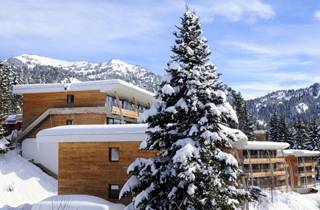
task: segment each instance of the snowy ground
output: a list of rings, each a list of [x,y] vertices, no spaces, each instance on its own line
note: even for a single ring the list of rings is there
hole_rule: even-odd
[[[30,204],[36,203],[50,196],[57,194],[57,181],[43,172],[37,167],[31,163],[27,160],[16,154],[16,151],[14,150],[5,155],[0,156],[0,209],[6,210],[11,208],[9,207],[17,207],[22,210],[30,209]]]
[[[273,202],[271,202],[271,198],[270,193],[266,193],[268,197],[250,205],[250,210],[319,210],[320,208],[320,193],[305,194],[303,195],[294,192],[282,193],[278,191],[276,191],[273,195]]]
[[[31,205],[49,197],[57,194],[57,181],[43,172],[37,167],[27,160],[16,154],[16,151],[11,151],[4,156],[0,156],[0,210],[7,210],[16,209],[23,210],[31,210]],[[250,204],[250,210],[320,210],[320,193],[302,195],[292,192],[286,193],[274,192],[274,196],[273,202],[271,202],[270,193],[266,193],[268,197],[258,202]],[[115,204],[116,210],[121,209],[121,206]]]

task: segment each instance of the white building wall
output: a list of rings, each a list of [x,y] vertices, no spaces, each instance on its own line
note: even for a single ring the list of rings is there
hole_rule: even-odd
[[[36,140],[37,139],[25,139],[22,143],[22,156],[27,158],[29,159],[33,159],[35,163],[39,163],[41,164],[50,170],[57,175],[58,175],[58,143],[56,142],[50,142],[43,144],[38,144]]]

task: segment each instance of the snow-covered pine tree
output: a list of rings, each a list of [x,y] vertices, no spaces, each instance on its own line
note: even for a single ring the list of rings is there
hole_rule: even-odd
[[[8,141],[7,140],[5,137],[1,137],[3,138],[0,138],[0,154],[4,154],[8,152],[10,148],[10,142]]]
[[[292,148],[295,149],[305,149],[306,145],[304,144],[307,142],[308,138],[308,129],[304,122],[300,121],[302,120],[297,120],[294,126],[294,144]]]
[[[148,139],[140,145],[143,150],[158,150],[157,156],[149,159],[138,158],[128,167],[128,172],[131,176],[120,192],[120,198],[130,193],[134,196],[131,205],[134,209],[181,210],[195,210],[236,209],[242,201],[249,198],[249,192],[238,188],[237,178],[240,172],[237,161],[233,155],[226,152],[232,148],[231,142],[246,138],[244,134],[238,130],[229,128],[227,122],[237,120],[235,112],[226,100],[226,96],[218,79],[215,67],[208,59],[210,52],[208,48],[207,41],[202,35],[199,19],[194,12],[186,11],[182,18],[178,33],[174,33],[176,40],[172,50],[174,54],[166,69],[168,76],[162,83],[156,97],[158,101],[153,103],[151,109],[145,112],[142,116],[149,126],[147,133]]]
[[[287,136],[289,132],[289,130],[286,120],[287,119],[283,116],[279,118],[278,124],[277,128],[278,126],[278,141],[281,142],[286,142],[287,140]]]
[[[271,117],[269,124],[268,139],[270,141],[275,141],[275,142],[279,141],[279,117],[275,112]]]
[[[320,149],[320,128],[316,119],[317,118],[313,118],[313,119],[309,125],[309,133],[307,141],[306,140],[305,145],[306,149],[310,150],[319,151]]]
[[[294,136],[295,132],[294,128],[289,128],[288,126],[288,131],[287,135],[286,140],[285,142],[289,143],[290,147],[288,148],[293,148],[295,144],[295,141]]]
[[[0,61],[0,120],[3,120],[9,114],[20,112],[20,110],[21,98],[12,94],[12,86],[19,83],[19,78],[17,74],[8,66],[4,63]],[[1,125],[0,128],[0,138],[4,136],[4,135],[8,135],[7,131]]]
[[[254,127],[255,127],[252,121],[252,118],[247,108],[246,102],[245,101],[241,95],[240,91],[239,93],[234,93],[234,107],[237,114],[238,120],[238,129],[245,133],[248,138],[249,141],[253,141],[256,140],[254,132]]]

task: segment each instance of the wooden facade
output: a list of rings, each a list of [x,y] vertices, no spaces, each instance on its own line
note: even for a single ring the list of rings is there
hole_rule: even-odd
[[[317,184],[316,177],[317,173],[316,171],[317,161],[316,157],[311,156],[303,157],[297,157],[293,155],[286,156],[286,160],[289,166],[290,181],[290,185],[295,189],[300,188],[311,188],[316,187],[316,182]]]
[[[125,198],[120,200],[110,196],[110,186],[113,185],[119,186],[119,191],[128,179],[127,168],[137,157],[149,157],[154,156],[154,152],[142,151],[139,150],[140,141],[129,141],[127,142],[67,142],[59,143],[59,165],[58,188],[58,194],[86,194],[93,195],[115,202],[120,202],[126,204],[130,201],[130,198]],[[110,148],[118,148],[120,153],[118,161],[110,161]]]
[[[43,113],[49,108],[86,107],[92,107],[105,106],[106,100],[106,94],[99,91],[85,91],[69,92],[65,92],[45,93],[23,94],[23,129],[24,129],[40,116]],[[74,104],[68,104],[67,102],[67,95],[74,95]],[[64,123],[60,125],[66,125]]]
[[[247,187],[252,186],[257,186],[263,189],[268,190],[275,190],[288,191],[289,187],[288,178],[289,178],[288,171],[288,166],[284,157],[277,157],[277,150],[273,149],[260,150],[256,149],[248,149],[246,150],[238,150],[239,162],[243,171],[242,184]]]
[[[120,107],[122,100],[121,98],[117,97],[116,98],[117,103],[110,105],[108,101],[110,97],[105,93],[98,91],[81,91],[46,93],[23,94],[23,121],[21,139],[30,138],[34,138],[39,131],[43,129],[58,126],[72,124],[80,125],[89,124],[106,124],[110,123],[109,119],[117,119],[117,123],[136,123],[141,110],[137,109],[138,105],[132,97],[132,104],[135,104],[136,108],[130,110]],[[72,95],[72,103],[68,102],[68,97]]]

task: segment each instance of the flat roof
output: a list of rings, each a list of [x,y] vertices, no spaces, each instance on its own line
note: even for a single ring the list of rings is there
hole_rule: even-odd
[[[243,146],[243,149],[252,150],[272,150],[285,149],[289,147],[290,145],[288,143],[280,142],[262,141],[248,141],[246,145],[245,143]]]
[[[117,79],[112,79],[108,80],[103,80],[80,82],[70,83],[64,84],[60,83],[42,84],[35,84],[13,85],[13,93],[19,95],[39,93],[69,92],[74,91],[83,91],[96,90],[107,93],[108,95],[115,96],[116,94],[121,98],[130,100],[134,98],[136,99],[137,103],[145,105],[151,104],[154,99],[155,94],[125,81]]]
[[[283,150],[282,153],[278,153],[278,156],[292,156],[290,155],[294,156],[299,157],[304,157],[319,156],[320,154],[320,152],[318,151],[303,150],[287,149],[288,150]]]
[[[126,124],[108,125],[103,124],[99,125],[70,125],[53,127],[53,128],[44,129],[37,133],[36,138],[38,143],[63,142],[115,142],[132,141],[136,141],[140,142],[145,140],[146,136],[145,132],[147,128],[147,124]]]
[[[101,124],[99,125],[71,125],[59,126],[51,128],[44,129],[37,133],[36,139],[38,143],[63,142],[114,142],[135,141],[140,142],[145,140],[147,136],[145,133],[149,125],[145,124],[119,124],[115,125],[105,124]],[[247,139],[242,137],[242,133],[237,130],[233,129],[228,129],[229,133],[234,135],[240,140],[230,143],[237,149],[260,150],[275,150],[284,149],[289,147],[289,143],[280,142],[258,141],[247,141]]]

